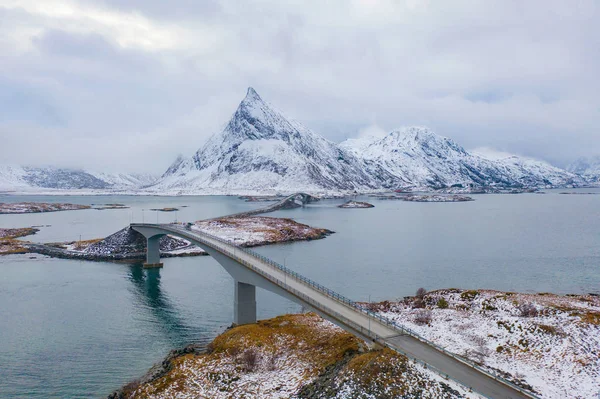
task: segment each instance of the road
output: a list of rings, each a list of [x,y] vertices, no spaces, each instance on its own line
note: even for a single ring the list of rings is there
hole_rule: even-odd
[[[451,354],[441,351],[414,334],[398,326],[377,318],[352,302],[250,250],[237,246],[196,230],[191,230],[171,224],[167,225],[137,224],[133,226],[153,227],[162,232],[178,236],[195,242],[200,246],[208,246],[256,272],[327,316],[332,322],[357,333],[363,337],[367,337],[380,344],[421,362],[441,374],[450,378],[488,398],[504,399],[536,398],[536,396],[520,390],[510,384],[496,379],[465,361],[459,360]]]

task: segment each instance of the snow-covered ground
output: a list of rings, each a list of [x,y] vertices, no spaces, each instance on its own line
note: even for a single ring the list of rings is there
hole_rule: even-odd
[[[359,352],[363,344],[356,338],[314,314],[282,316],[255,324],[237,327],[222,334],[210,345],[208,354],[197,355],[189,354],[176,359],[171,364],[170,371],[152,382],[130,387],[126,397],[155,399],[172,398],[209,398],[213,399],[228,398],[280,399],[289,398],[384,399],[401,398],[479,398],[457,384],[445,380],[423,367],[392,351]]]
[[[583,296],[560,296],[549,294],[522,294],[483,290],[474,291],[452,290],[440,290],[425,295],[422,309],[412,298],[401,302],[386,302],[370,305],[373,309],[407,327],[452,352],[464,356],[493,370],[501,370],[509,378],[531,386],[544,398],[597,398],[600,394],[600,297],[591,295]]]
[[[291,219],[256,216],[250,217],[227,217],[213,220],[201,221],[195,222],[191,229],[204,232],[246,247],[282,242],[305,240],[320,239],[333,232],[325,229],[316,228],[303,224],[297,222]]]

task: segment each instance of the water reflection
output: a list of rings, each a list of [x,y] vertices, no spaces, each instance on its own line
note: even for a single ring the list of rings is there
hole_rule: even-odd
[[[159,326],[169,341],[179,343],[191,335],[192,329],[184,320],[169,297],[161,288],[161,272],[159,268],[148,269],[144,269],[141,264],[132,264],[129,268],[128,279],[132,283],[136,301],[140,306],[135,308],[148,310],[153,319],[153,323]]]

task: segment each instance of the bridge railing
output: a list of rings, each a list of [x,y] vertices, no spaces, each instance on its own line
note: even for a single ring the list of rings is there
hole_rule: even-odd
[[[212,244],[201,238],[205,236],[211,239],[233,247],[237,250],[244,252],[278,269],[287,275],[312,287],[324,294],[339,301],[393,329],[404,335],[408,335],[426,344],[472,368],[532,398],[538,398],[535,395],[492,371],[485,369],[470,361],[447,350],[422,336],[413,330],[397,323],[366,308],[338,293],[250,249],[242,247],[231,241],[202,231],[189,230],[182,227],[171,227],[174,225],[168,225],[167,230],[171,229],[193,235],[198,239],[210,245]],[[280,280],[257,268],[250,263],[241,258],[227,248],[222,246],[219,250],[271,281],[291,292],[317,309],[328,309],[325,313],[329,313],[366,336],[371,337],[376,341],[385,346],[395,350],[397,349],[390,346],[386,339],[350,320],[333,310],[328,308],[306,295],[296,290]],[[415,359],[442,376],[450,378],[447,374],[443,373],[427,363]]]

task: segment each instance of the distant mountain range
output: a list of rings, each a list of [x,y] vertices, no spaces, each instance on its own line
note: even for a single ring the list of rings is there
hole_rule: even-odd
[[[567,170],[573,173],[580,175],[584,178],[590,183],[600,183],[600,155],[595,157],[585,158],[581,158],[568,166]]]
[[[383,138],[368,137],[346,140],[338,145],[313,132],[298,122],[290,119],[262,99],[254,89],[249,88],[246,95],[223,130],[213,136],[190,158],[178,157],[161,177],[141,174],[114,174],[77,170],[12,166],[0,166],[0,190],[31,191],[46,189],[69,190],[78,189],[134,192],[144,194],[221,194],[309,192],[313,193],[360,192],[389,189],[433,189],[457,186],[487,186],[500,188],[581,186],[600,182],[600,159],[581,160],[564,170],[542,161],[504,154],[500,156],[467,151],[453,140],[438,135],[424,127],[407,127],[392,131]]]
[[[531,187],[550,186],[582,185],[586,182],[577,175],[552,166],[544,162],[510,155],[498,158],[491,158],[481,154],[470,153],[452,140],[438,135],[424,127],[407,127],[393,131],[381,139],[369,138],[348,140],[340,144],[341,147],[353,152],[358,156],[376,163],[397,179],[388,184],[401,187],[423,187],[442,188],[454,185],[469,186]]]
[[[0,191],[7,191],[32,192],[62,190],[94,190],[109,191],[136,190],[156,181],[156,176],[148,174],[109,173],[50,167],[33,167],[8,165],[0,165]]]
[[[497,159],[493,159],[470,153],[450,139],[442,137],[423,127],[409,127],[396,130],[379,139],[371,137],[347,140],[337,145],[327,140],[295,121],[290,120],[260,97],[253,88],[249,88],[247,94],[223,131],[216,134],[191,158],[179,157],[149,190],[157,192],[202,193],[287,192],[299,190],[313,192],[344,191],[365,191],[377,189],[418,188],[440,188],[453,186],[540,187],[552,186],[583,185],[587,182],[578,175],[552,166],[545,162],[513,156]]]

